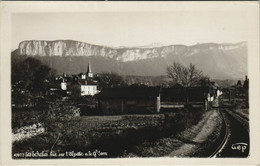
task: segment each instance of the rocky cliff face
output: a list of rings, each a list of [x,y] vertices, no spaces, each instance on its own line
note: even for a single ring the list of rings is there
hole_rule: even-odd
[[[23,55],[36,56],[101,56],[106,57],[113,58],[113,56],[117,54],[117,51],[114,49],[106,47],[88,44],[88,43],[81,42],[68,40],[60,40],[56,41],[24,41],[19,44],[19,54]]]
[[[161,57],[165,57],[171,53],[175,54],[179,54],[178,50],[182,48],[187,46],[171,46],[151,48],[128,48],[124,47],[118,48],[112,48],[103,46],[99,46],[86,43],[82,42],[67,40],[58,40],[56,41],[24,41],[19,44],[18,52],[22,55],[37,56],[94,56],[99,56],[108,58],[112,58],[123,62],[130,61],[152,58]]]
[[[181,56],[179,55],[187,56],[191,56],[201,51],[216,50],[228,50],[237,49],[240,47],[246,46],[246,43],[232,44],[225,44],[227,45],[222,44],[218,45],[219,44],[201,44],[193,46],[175,45],[158,47],[150,48],[126,48],[128,47],[120,48],[113,48],[102,46],[94,45],[82,42],[69,40],[59,40],[55,41],[24,41],[19,44],[19,54],[23,55],[36,56],[99,56],[109,58],[113,58],[120,61],[124,62],[145,59],[161,57],[174,56]]]
[[[165,75],[166,71],[166,67],[176,61],[185,65],[192,63],[196,64],[204,73],[217,78],[241,77],[242,79],[246,73],[247,75],[247,46],[246,42],[243,42],[235,44],[217,44],[213,43],[199,44],[191,46],[179,45],[148,47],[137,47],[131,48],[125,47],[115,48],[95,45],[77,41],[67,40],[59,40],[55,41],[24,41],[20,43],[17,52],[21,55],[34,56],[46,61],[60,73],[65,72],[84,72],[86,68],[86,64],[91,58],[92,67],[97,67],[95,71],[98,72],[107,71],[111,71],[127,75]]]

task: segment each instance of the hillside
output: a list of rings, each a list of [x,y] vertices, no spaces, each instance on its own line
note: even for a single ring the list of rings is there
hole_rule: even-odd
[[[59,40],[55,41],[24,41],[20,43],[18,48],[14,54],[32,56],[38,59],[56,69],[59,75],[60,74],[65,72],[70,73],[86,72],[88,63],[90,62],[95,73],[102,72],[116,72],[122,75],[154,76],[165,75],[167,66],[171,65],[173,61],[176,61],[186,65],[193,63],[206,74],[212,78],[219,79],[232,79],[243,78],[247,73],[247,44],[244,42],[233,44],[221,44],[211,43],[199,44],[191,46],[179,45],[160,46],[150,47],[136,47],[132,48],[126,47],[115,48],[104,46],[100,46],[82,42],[69,40]]]

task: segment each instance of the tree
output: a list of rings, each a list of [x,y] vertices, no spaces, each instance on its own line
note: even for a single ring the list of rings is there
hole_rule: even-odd
[[[40,106],[44,105],[43,96],[47,95],[48,90],[47,90],[49,83],[50,85],[53,80],[54,82],[55,71],[46,65],[42,64],[41,61],[32,57],[23,56],[16,53],[17,52],[12,52],[11,59],[11,73],[12,95],[12,102],[15,106],[19,107],[30,106]]]
[[[21,63],[28,57],[24,55],[19,55],[17,50],[16,50],[11,53],[11,81],[12,85],[16,84],[17,83],[23,79],[23,77],[21,73],[22,73],[22,68]]]
[[[203,76],[200,80],[201,87],[206,87],[210,85],[210,81],[209,77],[205,76]]]
[[[241,88],[242,87],[242,83],[241,80],[238,80],[237,85],[238,88]]]
[[[97,76],[96,80],[98,80],[99,84],[100,87],[102,88],[106,88],[121,87],[126,86],[126,84],[121,76],[116,73],[102,73]]]
[[[185,87],[200,86],[201,86],[201,84],[207,80],[207,77],[203,75],[202,71],[198,70],[194,64],[190,63],[191,64],[187,67],[179,63],[175,62],[172,65],[167,67],[167,74],[170,79],[171,79],[173,84],[175,84],[177,83]]]
[[[48,81],[52,80],[55,74],[54,70],[49,67],[46,65],[42,64],[40,60],[30,57],[24,58],[20,58],[16,56],[18,55],[12,55],[12,85],[19,85],[19,88],[29,92],[29,93],[34,94],[40,94],[46,92],[47,84]]]

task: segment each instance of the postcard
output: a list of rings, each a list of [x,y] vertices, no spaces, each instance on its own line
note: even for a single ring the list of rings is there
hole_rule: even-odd
[[[1,2],[0,20],[1,36],[1,165],[8,165],[64,165],[68,164],[99,165],[107,164],[114,165],[150,165],[217,164],[242,164],[255,165],[259,164],[259,33],[259,2],[226,2],[221,2]]]

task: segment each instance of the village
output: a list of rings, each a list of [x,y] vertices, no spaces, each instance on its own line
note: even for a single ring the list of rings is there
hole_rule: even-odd
[[[217,83],[209,80],[207,85],[191,87],[184,87],[180,84],[176,84],[170,87],[162,87],[158,86],[156,87],[142,86],[138,87],[132,86],[125,87],[105,88],[101,90],[98,84],[98,80],[94,80],[94,75],[91,69],[91,65],[89,63],[87,73],[80,73],[77,75],[70,75],[64,74],[55,78],[57,82],[56,87],[50,87],[50,93],[53,94],[60,92],[65,95],[62,97],[66,100],[73,92],[73,86],[77,86],[80,91],[78,92],[78,96],[95,96],[97,99],[96,105],[92,103],[81,103],[81,106],[84,105],[97,108],[105,115],[140,113],[158,113],[162,110],[176,109],[188,106],[195,107],[199,107],[205,110],[208,110],[212,107],[219,107],[219,99],[223,92],[224,91],[226,97],[230,100],[236,95],[243,95],[248,89],[248,79],[246,75],[243,85],[239,79],[238,84],[229,88],[230,89],[219,87]]]
[[[201,126],[194,131],[188,133],[196,133],[201,128],[207,127],[212,128],[210,132],[203,132],[206,138],[212,136],[212,131],[215,138],[203,148],[209,150],[213,148],[214,142],[218,142],[221,137],[220,129],[214,129],[223,126],[218,109],[225,108],[234,108],[242,104],[242,110],[248,110],[248,98],[249,80],[246,75],[244,81],[238,80],[236,84],[227,88],[221,87],[215,82],[206,77],[200,80],[196,80],[196,84],[186,86],[179,83],[157,86],[150,86],[147,84],[128,84],[123,81],[122,77],[114,73],[94,73],[90,64],[88,62],[87,71],[76,74],[70,74],[54,75],[48,79],[42,80],[43,90],[36,92],[30,89],[31,85],[23,89],[18,87],[24,87],[26,80],[18,82],[12,86],[12,120],[14,157],[20,156],[16,152],[27,152],[26,150],[29,142],[37,141],[43,137],[45,138],[45,143],[38,145],[32,143],[33,149],[39,149],[48,154],[46,158],[51,154],[66,150],[68,148],[71,150],[81,150],[84,152],[88,149],[94,150],[97,148],[104,151],[105,157],[129,156],[132,148],[145,141],[154,142],[166,137],[171,137],[182,133],[188,132],[192,126]],[[162,155],[171,152],[168,150],[158,153],[152,152],[152,156]],[[134,149],[135,155],[148,155],[146,151],[137,152]],[[199,152],[199,156],[207,156],[207,150],[204,152]],[[89,144],[82,146],[81,142],[90,141]],[[76,140],[75,144],[68,141],[72,138]],[[244,113],[246,117],[248,112],[240,111],[238,114]],[[30,59],[33,65],[38,61]],[[145,149],[147,145],[139,145]],[[176,143],[171,143],[173,149]],[[129,139],[134,140],[129,144]],[[53,138],[57,140],[53,144]],[[110,146],[118,146],[114,149]],[[213,116],[216,120],[212,121]],[[172,65],[180,65],[176,63]],[[201,144],[197,146],[205,146]]]
[[[199,107],[204,110],[208,110],[212,107],[218,107],[220,102],[221,95],[224,93],[225,98],[230,101],[237,96],[248,98],[248,79],[246,75],[243,85],[240,79],[235,86],[228,88],[222,88],[215,82],[208,79],[207,82],[198,86],[190,87],[185,87],[177,83],[170,87],[166,87],[158,86],[154,87],[142,85],[138,86],[125,85],[119,86],[112,85],[109,87],[99,86],[100,82],[98,81],[99,75],[98,73],[94,78],[94,74],[91,68],[91,64],[89,62],[87,70],[85,73],[73,74],[68,74],[64,73],[63,75],[56,76],[54,82],[48,85],[48,89],[46,93],[52,96],[59,95],[61,96],[60,100],[69,102],[72,97],[76,95],[77,99],[86,97],[96,99],[93,101],[84,100],[77,105],[80,107],[85,106],[89,109],[94,109],[99,112],[93,113],[96,115],[109,115],[138,113],[141,114],[158,113],[162,110],[171,110],[187,107]],[[13,103],[13,107],[20,107],[33,105],[31,101],[26,103]],[[85,110],[80,110],[83,115]],[[110,75],[105,76],[110,78]]]

